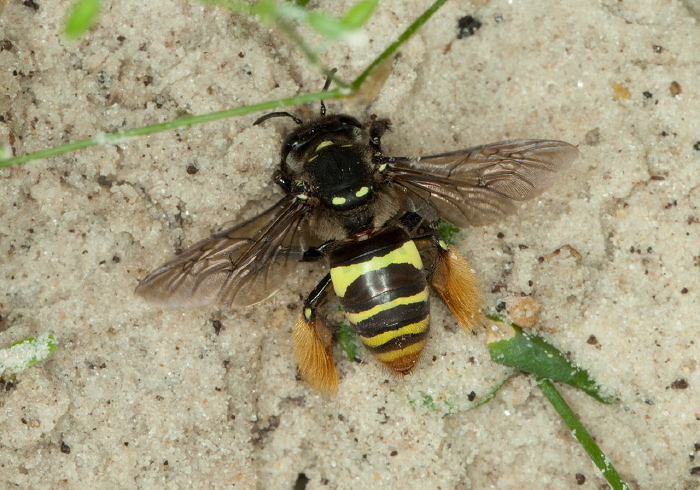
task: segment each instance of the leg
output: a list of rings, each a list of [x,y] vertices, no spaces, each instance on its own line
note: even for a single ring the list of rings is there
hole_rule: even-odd
[[[316,308],[326,297],[331,283],[330,274],[327,274],[316,287],[304,302],[303,311],[296,323],[293,332],[293,347],[299,370],[303,379],[314,388],[325,393],[336,393],[338,386],[338,378],[332,351],[332,332],[317,314]]]
[[[370,135],[370,140],[369,144],[375,151],[381,153],[381,138],[390,128],[390,123],[389,119],[377,119],[375,114],[371,118],[371,123],[369,135]]]
[[[463,330],[470,332],[483,325],[482,301],[477,280],[467,262],[457,251],[453,249],[436,234],[432,238],[437,254],[433,271],[429,278],[432,286],[452,312]]]
[[[322,90],[324,92],[328,90],[335,74],[337,72],[337,68],[334,68],[329,71],[327,78]],[[320,114],[323,118],[326,114],[326,107],[323,100],[321,100],[321,105]]]

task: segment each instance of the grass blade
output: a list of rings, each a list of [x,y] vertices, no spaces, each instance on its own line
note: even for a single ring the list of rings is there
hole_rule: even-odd
[[[582,446],[596,466],[601,472],[612,488],[614,490],[629,490],[629,486],[623,481],[610,461],[602,451],[566,402],[562,397],[552,382],[547,379],[538,378],[537,381],[542,391],[554,408],[571,431],[573,436]]]
[[[101,0],[78,0],[73,6],[65,23],[64,32],[65,37],[70,40],[74,40],[83,36],[92,26],[101,10]]]

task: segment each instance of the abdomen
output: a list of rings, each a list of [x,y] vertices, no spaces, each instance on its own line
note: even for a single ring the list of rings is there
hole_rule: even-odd
[[[377,359],[393,370],[405,374],[409,373],[420,358],[429,330],[429,307],[427,283],[420,255],[415,244],[402,228],[389,228],[366,240],[343,243],[335,248],[330,254],[331,278],[337,295],[349,321],[365,346]]]

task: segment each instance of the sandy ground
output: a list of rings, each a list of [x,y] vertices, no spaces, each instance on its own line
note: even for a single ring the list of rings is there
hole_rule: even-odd
[[[603,488],[604,481],[528,376],[513,377],[490,403],[470,411],[469,393],[482,397],[510,371],[489,361],[484,334],[464,335],[440,301],[433,301],[433,332],[426,356],[412,378],[396,379],[372,361],[354,364],[335,351],[342,382],[336,398],[322,398],[297,379],[289,335],[301,301],[323,273],[311,267],[275,296],[258,306],[233,310],[170,311],[148,305],[131,294],[139,279],[182,247],[209,235],[225,224],[255,215],[280,194],[271,182],[281,142],[292,121],[280,120],[253,127],[256,114],[0,169],[0,346],[49,331],[61,343],[52,357],[24,372],[0,396],[0,479],[2,488],[294,488],[347,488],[540,489]],[[695,455],[700,439],[699,303],[700,279],[700,83],[700,6],[689,1],[499,1],[449,2],[401,51],[392,75],[368,112],[392,119],[395,131],[384,139],[388,155],[425,155],[511,138],[557,138],[577,145],[583,155],[554,188],[498,225],[464,230],[459,246],[479,274],[489,310],[524,293],[542,305],[540,332],[593,374],[620,403],[605,406],[566,386],[562,393],[633,489],[700,488]],[[0,17],[0,141],[17,155],[107,132],[318,90],[324,81],[281,33],[221,10],[171,0],[107,2],[102,19],[86,39],[73,44],[60,39],[60,29],[69,1],[11,0]],[[322,59],[351,80],[429,4],[423,1],[386,0],[355,44],[330,49]],[[457,20],[469,13],[484,23],[474,37],[456,39]],[[349,1],[323,5],[343,12]],[[331,102],[330,110],[349,110]]]

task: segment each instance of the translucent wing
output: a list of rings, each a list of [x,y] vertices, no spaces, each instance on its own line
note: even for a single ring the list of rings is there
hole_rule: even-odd
[[[249,305],[267,298],[283,285],[287,275],[296,268],[304,254],[304,242],[308,234],[305,204],[288,195],[266,211],[250,220],[197,243],[167,262],[143,279],[134,292],[150,301],[173,307],[192,307],[215,303],[225,307]]]
[[[425,200],[434,206],[442,218],[460,227],[487,224],[513,212],[517,202],[532,199],[552,184],[558,173],[569,166],[580,155],[577,148],[565,142],[544,140],[515,140],[495,143],[454,152],[419,158],[391,158],[387,160],[386,174],[389,180],[407,189],[415,201]]]

